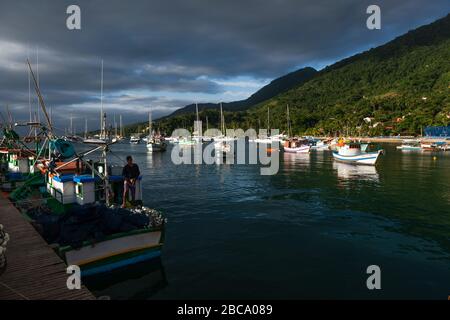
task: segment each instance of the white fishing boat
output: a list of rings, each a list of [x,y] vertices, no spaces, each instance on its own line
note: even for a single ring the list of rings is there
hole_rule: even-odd
[[[165,137],[164,140],[172,144],[178,144],[179,140],[179,138],[175,137]]]
[[[292,138],[284,142],[283,148],[284,152],[289,153],[309,153],[311,148],[311,146],[309,145],[307,140],[304,140]]]
[[[130,144],[139,144],[141,141],[140,137],[135,135],[132,135],[130,138]]]
[[[349,143],[339,147],[339,151],[333,151],[333,156],[335,160],[344,162],[349,163],[363,164],[370,165],[375,165],[379,157],[383,150],[379,150],[374,152],[362,152],[360,143]]]
[[[329,146],[325,141],[319,140],[314,140],[312,144],[311,145],[311,149],[314,150],[321,151],[325,150],[329,150]]]
[[[270,144],[272,143],[272,139],[269,137],[265,138],[258,138],[250,140],[250,142],[252,142],[260,144]]]
[[[404,140],[403,140],[401,145],[396,147],[398,150],[411,151],[421,151],[422,149],[420,142],[420,140],[414,139],[406,139]]]

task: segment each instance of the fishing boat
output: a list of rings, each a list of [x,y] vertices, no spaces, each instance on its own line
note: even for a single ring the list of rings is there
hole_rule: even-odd
[[[159,135],[155,135],[152,130],[152,125],[151,110],[149,113],[149,135],[147,138],[147,144],[146,144],[148,152],[161,152],[166,150],[167,146],[167,144],[163,138]]]
[[[130,144],[134,144],[135,145],[140,143],[141,142],[141,138],[137,135],[132,135],[130,138]]]
[[[420,144],[422,151],[432,151],[430,152],[446,151],[448,148],[448,146],[446,141],[442,141],[430,142],[422,141]]]
[[[290,139],[284,142],[283,148],[284,152],[289,153],[309,153],[311,148],[311,147],[308,142],[308,140],[293,138]]]
[[[438,150],[442,151],[446,151],[450,150],[450,147],[448,143],[446,142],[448,141],[438,141],[434,143],[436,144],[435,145]]]
[[[65,155],[57,160],[45,160],[36,165],[41,173],[42,185],[46,191],[43,194],[42,187],[29,188],[32,181],[36,184],[36,177],[15,190],[10,197],[16,205],[31,222],[67,265],[78,265],[81,269],[83,277],[106,272],[160,256],[163,244],[165,219],[160,212],[142,205],[141,175],[136,182],[136,196],[134,204],[127,200],[127,208],[119,208],[123,191],[123,179],[120,167],[114,167],[106,163],[106,152],[110,144],[103,142],[92,149],[82,153],[76,153],[70,142],[57,139],[51,141],[48,147],[52,154],[59,153]],[[84,157],[95,150],[101,150],[104,156],[98,161],[92,162]],[[32,198],[35,204],[30,206],[28,199]]]
[[[156,137],[152,137],[147,144],[147,148],[149,152],[159,152],[166,151],[167,147],[167,143],[165,142],[163,138]]]
[[[340,146],[338,151],[333,151],[333,156],[335,160],[348,163],[364,164],[369,165],[375,165],[379,157],[382,153],[382,149],[374,152],[363,152],[361,149],[361,143],[355,143],[351,142]]]
[[[36,172],[20,186],[10,193],[9,197],[14,204],[33,225],[46,241],[67,264],[80,266],[83,277],[108,272],[160,256],[163,245],[166,219],[159,211],[143,206],[142,199],[141,175],[135,181],[135,201],[130,200],[130,193],[125,201],[127,208],[121,208],[124,183],[121,166],[115,166],[109,163],[108,153],[111,153],[111,144],[101,139],[84,140],[91,147],[88,151],[76,152],[72,142],[60,138],[55,135],[34,75],[28,62],[42,110],[47,120],[47,125],[41,133],[45,138],[32,165]],[[96,152],[102,154],[98,160],[90,160],[86,157]]]
[[[310,145],[312,150],[321,151],[325,150],[329,150],[329,146],[327,142],[323,140],[315,139],[314,138],[310,140]]]
[[[403,140],[401,145],[396,147],[398,150],[407,151],[421,151],[422,149],[421,145],[420,140],[412,139],[406,139],[404,140]]]
[[[164,137],[164,140],[172,144],[177,144],[179,143],[179,139],[178,137],[174,137],[168,136],[170,137]]]

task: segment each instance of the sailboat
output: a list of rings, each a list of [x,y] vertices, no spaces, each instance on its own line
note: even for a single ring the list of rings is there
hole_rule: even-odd
[[[261,144],[272,144],[272,142],[276,142],[280,143],[283,139],[284,138],[284,134],[280,134],[272,136],[269,136],[270,130],[270,110],[268,106],[267,111],[267,134],[265,137],[259,136],[258,138],[250,140],[252,142],[253,142]]]
[[[231,153],[231,145],[226,141],[229,141],[226,136],[222,135],[219,139],[214,138],[215,143],[214,144],[216,156],[225,156],[230,153]],[[220,106],[221,126],[221,130],[222,132],[226,132],[225,121],[223,113],[222,104],[221,102]]]
[[[147,148],[149,152],[156,152],[165,151],[167,147],[167,143],[165,142],[163,138],[155,136],[152,131],[152,125],[151,110],[149,113],[149,135],[147,139]]]
[[[222,103],[220,103],[220,119],[221,135],[219,136],[214,137],[213,140],[214,142],[233,141],[236,139],[234,137],[230,137],[226,136],[226,133],[225,120],[223,112]]]
[[[288,138],[284,143],[282,148],[284,152],[289,153],[309,153],[311,148],[309,144],[308,140],[303,139],[299,139],[291,137],[291,125],[290,120],[289,105],[287,105],[286,113],[287,115],[287,120]]]
[[[141,142],[141,138],[140,138],[138,133],[134,134],[132,134],[130,138],[130,144],[139,144]]]
[[[192,139],[197,143],[202,143],[202,136],[200,135],[201,129],[200,127],[199,129],[200,124],[198,106],[197,102],[196,105],[196,121],[194,124],[194,130]]]

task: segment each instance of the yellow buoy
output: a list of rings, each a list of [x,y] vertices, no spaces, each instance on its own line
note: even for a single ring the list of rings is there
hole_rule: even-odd
[[[438,158],[435,156],[434,155],[433,160],[436,160]]]

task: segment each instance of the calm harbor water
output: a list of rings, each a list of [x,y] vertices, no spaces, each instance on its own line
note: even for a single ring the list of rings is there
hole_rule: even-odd
[[[244,298],[331,299],[364,298],[384,299],[397,298],[429,298],[446,299],[450,294],[450,152],[437,154],[396,151],[395,145],[384,145],[386,152],[377,167],[355,166],[334,162],[330,152],[313,152],[308,155],[280,154],[280,169],[278,175],[261,177],[258,165],[174,165],[171,161],[171,152],[149,154],[144,145],[113,145],[114,152],[121,157],[131,154],[139,165],[144,176],[143,188],[145,205],[161,210],[168,218],[167,233],[161,261],[145,263],[122,272],[105,275],[89,285],[97,295],[105,295],[118,299],[185,299]],[[366,286],[366,267],[377,264],[381,269],[381,290],[369,291]]]

